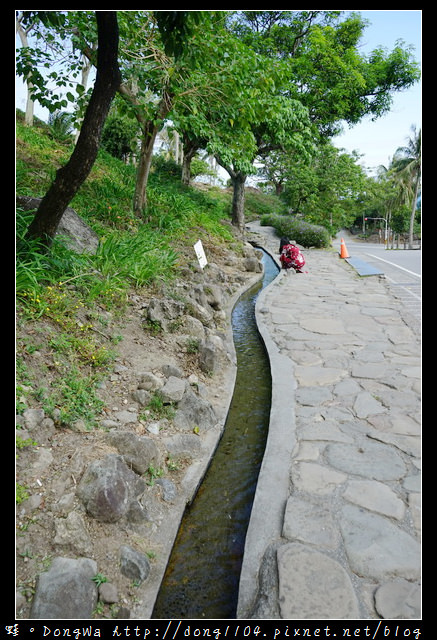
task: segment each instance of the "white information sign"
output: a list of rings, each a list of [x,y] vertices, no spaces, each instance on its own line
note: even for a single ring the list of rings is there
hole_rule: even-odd
[[[194,248],[195,252],[199,262],[200,267],[203,269],[207,264],[207,260],[203,247],[201,240],[199,240],[195,243]]]

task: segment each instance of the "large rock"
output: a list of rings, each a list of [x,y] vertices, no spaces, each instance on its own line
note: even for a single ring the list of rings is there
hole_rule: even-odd
[[[94,560],[87,558],[71,559],[57,556],[53,561],[49,570],[38,575],[35,594],[32,605],[30,617],[37,619],[90,619],[97,602],[97,586],[91,579],[97,574],[97,565]]]
[[[224,349],[223,342],[219,336],[210,335],[207,339],[201,342],[199,346],[199,365],[202,371],[210,375],[218,371],[223,364],[223,360],[226,356]]]
[[[148,322],[156,325],[165,331],[169,331],[172,323],[183,315],[185,306],[182,302],[170,299],[166,299],[152,298],[148,304],[148,306],[145,315]]]
[[[97,520],[103,522],[116,522],[126,515],[132,501],[144,490],[145,484],[126,464],[120,455],[108,455],[105,459],[92,462],[84,474],[77,489],[78,495],[85,505],[88,513]]]
[[[208,283],[204,285],[204,290],[207,302],[209,306],[215,310],[219,310],[223,308],[224,301],[222,288],[218,285],[212,283]]]
[[[147,556],[124,544],[120,549],[120,566],[122,574],[138,583],[143,582],[148,576],[150,572],[150,564]]]
[[[164,403],[168,403],[179,402],[182,398],[184,394],[186,385],[185,381],[178,377],[174,376],[170,376],[160,391],[160,395]]]
[[[99,240],[97,235],[77,214],[71,207],[67,207],[63,214],[57,229],[56,235],[66,237],[69,248],[78,253],[88,253],[95,254],[98,248]],[[16,201],[17,205],[25,210],[30,210],[38,208],[42,199],[25,196],[17,196]]]
[[[158,447],[152,439],[144,436],[139,436],[133,433],[127,432],[119,432],[115,431],[108,435],[109,442],[118,450],[126,464],[134,470],[139,475],[145,474],[151,464],[158,465],[161,463],[161,456]]]
[[[64,552],[67,549],[78,555],[87,555],[92,553],[93,547],[92,542],[87,530],[84,520],[80,514],[72,510],[65,518],[55,518],[55,530],[56,534],[53,543],[64,548]]]
[[[195,394],[190,387],[187,387],[183,397],[178,406],[174,419],[174,423],[176,427],[184,431],[190,431],[197,427],[201,431],[210,429],[216,424],[217,418],[213,408],[209,402]]]

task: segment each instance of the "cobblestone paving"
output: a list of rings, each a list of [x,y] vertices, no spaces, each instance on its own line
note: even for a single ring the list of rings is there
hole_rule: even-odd
[[[282,273],[260,296],[257,306],[258,323],[270,356],[273,379],[273,395],[269,438],[250,523],[240,586],[239,617],[297,619],[420,618],[421,538],[421,438],[420,415],[421,367],[419,330],[402,312],[402,301],[380,276],[361,278],[334,251],[304,250],[307,274]],[[256,241],[277,258],[279,242],[271,229],[249,225],[249,240]]]

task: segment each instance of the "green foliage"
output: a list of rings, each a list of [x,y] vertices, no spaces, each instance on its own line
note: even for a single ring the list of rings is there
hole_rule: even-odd
[[[302,162],[300,157],[283,157],[282,162],[277,162],[272,167],[269,175],[273,175],[272,179],[284,184],[282,197],[292,211],[304,215],[305,220],[314,224],[325,226],[332,235],[342,228],[348,228],[356,217],[357,203],[363,199],[362,193],[366,191],[365,171],[357,164],[358,158],[355,154],[350,155],[339,150],[329,143],[319,146],[310,163]]]
[[[17,483],[16,486],[16,504],[18,505],[22,503],[25,500],[29,498],[29,494],[27,489],[28,488],[24,486]]]
[[[133,286],[143,286],[157,280],[166,278],[176,263],[177,259],[177,253],[163,241],[162,236],[157,232],[151,232],[145,225],[140,228],[136,234],[114,232],[101,239],[96,258],[96,266],[104,276],[109,278],[113,275],[132,283]]]
[[[196,156],[191,160],[190,171],[190,175],[192,179],[198,176],[216,176],[216,171],[212,170],[209,164],[204,160]]]
[[[71,142],[72,138],[74,118],[70,113],[60,111],[56,111],[50,114],[48,121],[51,133],[56,140],[60,142]]]
[[[394,233],[405,233],[409,230],[410,218],[411,213],[409,205],[398,205],[392,213],[390,222],[390,226]]]
[[[330,234],[326,228],[318,225],[311,224],[299,218],[283,215],[264,215],[261,219],[262,226],[273,226],[276,230],[279,236],[289,237],[288,238],[305,247],[327,248],[330,247],[331,241]]]
[[[98,587],[102,584],[107,582],[108,581],[107,577],[100,573],[98,573],[90,579],[92,579],[92,580],[96,585]]]
[[[26,448],[30,446],[36,446],[39,444],[38,443],[30,438],[24,439],[20,437],[22,436],[17,436],[16,439],[16,447],[18,450]]]
[[[283,201],[273,194],[265,192],[259,189],[246,188],[245,193],[245,216],[247,220],[256,219],[266,214],[270,214],[272,211],[281,214],[286,214],[286,207]]]
[[[101,411],[104,405],[103,401],[99,399],[97,392],[98,378],[94,375],[87,376],[81,375],[77,369],[73,368],[65,372],[56,382],[52,384],[51,393],[44,401],[44,406],[45,410],[48,415],[54,416],[53,409],[60,406],[59,422],[64,425],[71,427],[79,420],[83,421],[87,429],[90,430],[96,426],[96,417]]]
[[[103,130],[101,144],[104,149],[113,156],[121,160],[125,160],[127,156],[133,152],[135,148],[135,139],[138,134],[138,128],[136,124],[125,116],[124,117],[116,114],[111,114],[107,119]]]
[[[343,122],[357,123],[366,115],[376,118],[387,112],[391,105],[393,93],[413,85],[420,76],[419,66],[413,57],[411,49],[398,42],[391,53],[379,47],[365,57],[360,50],[360,41],[365,35],[366,22],[357,11],[345,17],[341,11],[319,10],[305,11],[247,11],[237,12],[232,25],[233,31],[246,43],[260,53],[276,60],[278,67],[282,66],[283,72],[289,80],[285,90],[288,95],[301,101],[311,114],[312,121],[323,136],[331,136],[337,134]]]
[[[155,482],[156,479],[162,477],[164,474],[164,469],[157,467],[155,467],[151,464],[150,464],[146,473],[148,474],[148,478],[147,484],[150,486],[154,486]]]
[[[207,192],[184,186],[169,164],[164,162],[157,162],[150,180],[151,192],[147,224],[133,218],[131,205],[135,181],[135,169],[101,150],[91,173],[71,203],[76,212],[99,234],[100,242],[96,255],[74,253],[58,235],[48,251],[36,240],[28,240],[25,234],[35,212],[17,210],[16,231],[17,238],[16,285],[18,325],[17,336],[17,410],[21,413],[37,401],[57,422],[72,427],[80,419],[88,430],[95,426],[102,406],[97,393],[97,384],[111,369],[114,356],[114,338],[103,322],[109,310],[113,319],[125,311],[129,290],[138,287],[153,287],[163,282],[171,282],[186,251],[200,237],[219,243],[235,241],[228,225],[222,224],[229,207],[229,194],[213,189]],[[48,176],[66,150],[52,138],[48,127],[25,127],[17,121],[17,163],[19,167],[18,194],[43,196],[48,184]],[[50,374],[34,370],[31,355],[36,349],[45,355],[39,362],[50,361]],[[174,410],[157,399],[151,410],[157,414],[171,417]],[[30,331],[30,335],[38,335],[38,345],[29,342],[29,333],[21,334],[23,324]]]

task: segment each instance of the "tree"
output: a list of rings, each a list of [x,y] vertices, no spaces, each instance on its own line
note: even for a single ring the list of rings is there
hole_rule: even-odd
[[[117,13],[112,11],[97,11],[96,16],[98,31],[97,73],[93,91],[85,115],[79,138],[72,154],[67,164],[58,170],[54,181],[42,200],[27,233],[28,237],[39,237],[47,246],[51,244],[62,216],[67,206],[89,174],[96,158],[100,142],[102,129],[112,101],[121,79],[117,58],[118,52],[118,34]]]
[[[186,109],[177,108],[172,115],[175,125],[183,136],[185,157],[204,147],[230,175],[233,188],[232,213],[232,223],[242,231],[244,226],[244,187],[247,176],[256,172],[255,160],[265,157],[275,149],[293,150],[307,156],[312,146],[312,137],[307,111],[299,101],[284,95],[282,68],[278,61],[269,60],[224,30],[217,30],[205,45],[201,69],[216,90],[215,95],[211,96],[202,104],[188,104]]]
[[[366,183],[364,170],[357,164],[357,156],[348,154],[335,148],[330,142],[318,145],[317,151],[309,163],[305,163],[296,159],[290,161],[283,194],[284,199],[294,212],[301,214],[308,221],[326,227],[333,234],[341,228],[350,226],[356,216],[356,202],[361,199],[361,194]]]
[[[129,118],[120,114],[115,110],[111,111],[107,118],[102,134],[101,146],[109,153],[113,156],[127,162],[129,157],[133,154],[136,146],[136,141],[138,137],[138,128],[134,122]]]
[[[142,218],[146,204],[146,190],[156,136],[163,126],[170,113],[180,101],[187,100],[189,96],[206,96],[208,89],[206,76],[195,69],[198,65],[198,42],[206,38],[204,32],[209,33],[215,12],[182,12],[131,12],[125,17],[121,11],[123,38],[122,64],[124,78],[119,90],[131,113],[137,120],[141,129],[141,147],[139,157],[133,207],[135,215]],[[191,36],[190,47],[186,45]]]
[[[400,187],[403,201],[409,203],[411,208],[409,231],[409,249],[413,249],[413,239],[414,225],[417,208],[417,203],[421,178],[421,129],[417,132],[415,126],[412,126],[412,136],[408,140],[407,146],[398,148],[395,153],[392,163],[392,168],[394,171],[394,179]]]
[[[244,226],[244,186],[248,175],[256,171],[254,164],[256,159],[262,160],[274,151],[279,149],[290,154],[295,153],[308,160],[309,156],[313,149],[313,140],[311,134],[307,111],[300,102],[280,95],[259,94],[253,92],[250,112],[241,125],[249,144],[241,149],[235,149],[228,141],[228,147],[220,152],[220,147],[216,152],[217,161],[228,171],[233,185],[232,222],[241,232]],[[229,156],[229,150],[233,150],[231,161],[227,160]],[[228,130],[227,134],[232,133]]]
[[[17,74],[22,76],[28,87],[28,104],[37,101],[51,113],[57,110],[65,109],[69,103],[75,105],[77,112],[83,107],[89,66],[83,59],[92,60],[92,65],[96,64],[95,50],[97,45],[97,31],[96,22],[93,18],[93,12],[83,11],[38,11],[17,12],[17,31],[20,35],[22,46],[17,52],[16,64]],[[81,83],[76,80],[82,74]],[[27,38],[32,34],[32,39]]]
[[[288,75],[288,96],[301,101],[308,109],[311,121],[325,138],[338,134],[344,121],[350,125],[357,124],[366,114],[376,118],[389,111],[393,92],[409,87],[417,81],[420,76],[419,66],[413,59],[411,49],[398,42],[391,53],[379,47],[366,56],[359,52],[359,43],[367,24],[358,13],[353,13],[344,20],[341,11],[241,11],[233,17],[232,28],[249,46],[269,57],[282,62]]]
[[[25,124],[29,126],[33,125],[34,106],[34,102],[31,97],[31,93],[33,86],[29,73],[24,78],[27,85],[27,89],[28,93],[26,102],[25,119]],[[25,50],[29,48],[28,34],[33,28],[33,23],[28,24],[26,28],[23,24],[23,12],[20,16],[17,12],[16,23],[16,30],[19,35],[22,46]]]
[[[281,96],[300,102],[307,109],[314,133],[322,142],[340,132],[344,122],[352,125],[358,122],[367,114],[375,118],[389,111],[393,92],[412,85],[420,76],[418,64],[413,60],[411,50],[398,43],[392,52],[388,53],[379,47],[367,57],[359,52],[359,43],[366,23],[355,13],[341,21],[341,11],[240,11],[233,14],[230,27],[249,47],[268,58],[281,70],[282,76],[280,86]],[[299,158],[299,171],[303,167]],[[320,191],[316,199],[320,200]]]

